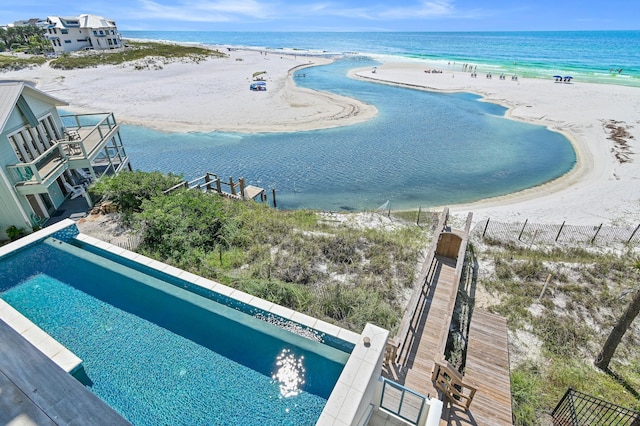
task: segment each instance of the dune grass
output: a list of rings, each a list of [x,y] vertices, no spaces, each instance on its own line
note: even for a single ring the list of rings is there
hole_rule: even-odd
[[[106,196],[119,205],[125,223],[140,230],[142,244],[136,249],[145,255],[354,331],[360,332],[367,322],[392,330],[397,327],[413,283],[419,258],[429,239],[429,230],[418,227],[397,226],[392,229],[364,227],[339,221],[337,216],[328,218],[315,211],[307,210],[280,211],[259,203],[230,201],[216,194],[181,189],[165,195],[160,189],[173,186],[176,177],[139,172],[128,172],[103,180],[90,190],[101,196]],[[368,212],[360,218],[375,224],[381,222],[379,216]]]
[[[6,71],[23,69],[34,65],[39,66],[46,62],[45,58],[41,56],[17,56],[6,54],[0,54],[0,70]]]
[[[126,47],[112,50],[84,51],[71,54],[64,54],[51,62],[51,67],[59,69],[71,69],[95,67],[101,65],[116,65],[128,62],[140,61],[146,58],[152,58],[159,59],[166,62],[177,60],[187,60],[195,62],[199,62],[212,57],[223,57],[227,55],[218,51],[196,46],[189,46],[167,43],[127,41]]]
[[[629,302],[629,290],[636,288],[640,279],[636,259],[632,252],[599,252],[583,247],[527,249],[493,242],[478,252],[484,271],[479,283],[493,299],[489,309],[506,317],[510,331],[511,377],[514,419],[516,425],[536,425],[543,424],[568,387],[631,409],[640,409],[640,362],[636,344],[640,338],[640,327],[636,322],[630,327],[617,351],[610,368],[616,373],[608,374],[594,367],[593,361],[616,320]],[[542,294],[543,286],[550,274],[551,278],[546,290]]]

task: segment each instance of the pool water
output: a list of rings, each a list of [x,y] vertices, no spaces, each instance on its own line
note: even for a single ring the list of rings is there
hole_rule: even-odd
[[[76,375],[88,388],[135,425],[180,424],[306,425],[315,424],[348,358],[348,353],[279,328],[254,317],[69,244],[50,238],[0,261],[0,297],[81,358],[84,366]]]

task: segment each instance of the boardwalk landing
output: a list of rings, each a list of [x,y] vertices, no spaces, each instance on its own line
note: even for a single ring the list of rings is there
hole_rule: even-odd
[[[481,309],[475,309],[471,320],[465,369],[465,381],[477,384],[478,389],[468,412],[461,408],[448,403],[443,413],[441,425],[474,426],[474,425],[503,426],[512,425],[512,414],[506,318],[490,313]]]

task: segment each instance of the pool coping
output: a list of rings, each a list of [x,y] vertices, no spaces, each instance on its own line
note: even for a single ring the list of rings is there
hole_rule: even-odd
[[[0,298],[0,319],[12,328],[31,344],[50,359],[61,368],[68,373],[72,373],[81,367],[82,363],[81,359],[71,351],[36,325],[5,301]],[[43,240],[42,231],[28,235],[18,240],[4,246],[0,247],[0,257],[18,251]],[[47,236],[65,229],[69,227],[69,223],[60,222],[44,229]]]
[[[0,298],[0,319],[13,329],[42,353],[47,356],[62,369],[68,373],[72,373],[82,365],[82,360],[67,348],[36,325],[5,301]]]
[[[21,239],[6,246],[0,247],[0,256],[20,250],[52,236],[66,241],[73,239],[100,249],[225,296],[229,298],[350,343],[354,346],[333,390],[316,424],[324,426],[334,425],[339,426],[358,424],[368,415],[382,365],[384,353],[389,331],[371,324],[367,324],[361,335],[327,322],[293,310],[208,279],[199,276],[79,232],[76,225],[72,220],[66,219]],[[4,311],[15,318],[22,317],[17,326],[9,325],[16,329],[25,328],[26,337],[35,336],[30,342],[46,355],[54,350],[55,343],[63,348],[57,352],[62,368],[69,372],[79,367],[82,361],[71,352],[3,301],[8,307],[3,308],[0,302],[0,320]],[[46,341],[45,350],[38,348],[38,340]],[[72,357],[77,358],[77,364],[69,370]]]

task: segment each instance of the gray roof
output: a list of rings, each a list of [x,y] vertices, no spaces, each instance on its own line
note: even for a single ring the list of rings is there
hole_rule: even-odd
[[[50,103],[57,106],[63,106],[68,105],[68,103],[52,96],[34,87],[27,82],[23,81],[0,81],[0,133],[2,132],[20,96],[24,92],[31,96],[41,99],[46,102]]]

